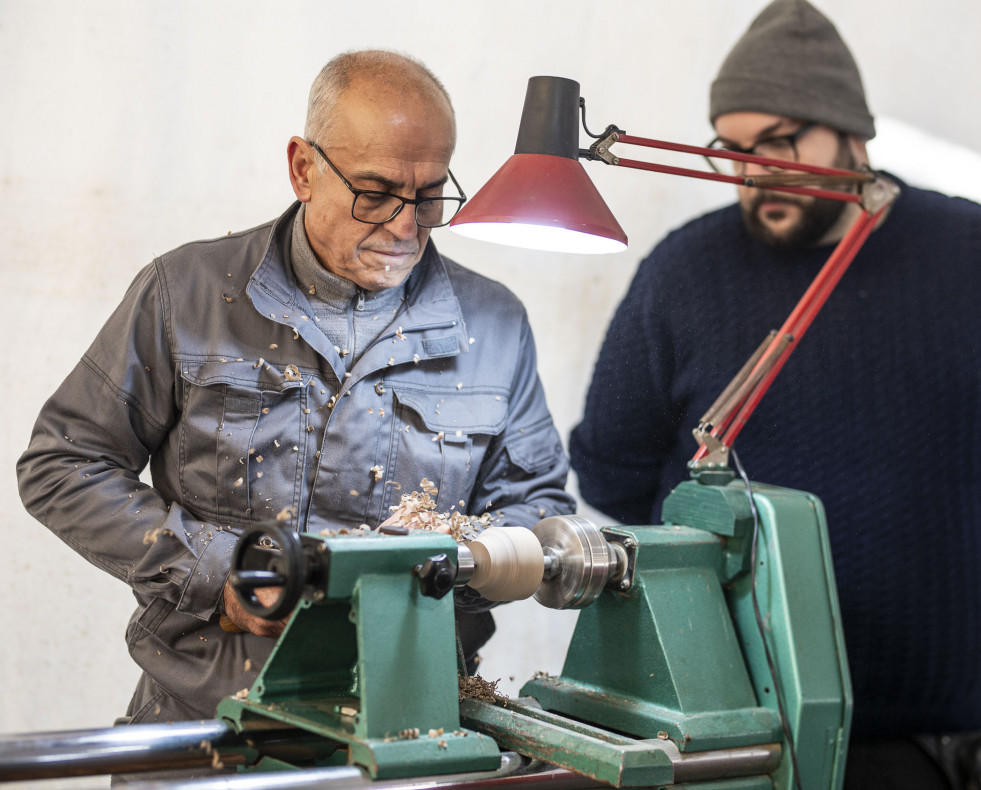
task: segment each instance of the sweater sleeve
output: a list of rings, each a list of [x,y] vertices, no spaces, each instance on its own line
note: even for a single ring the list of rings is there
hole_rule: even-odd
[[[657,485],[667,449],[675,436],[681,419],[680,411],[672,401],[670,387],[675,362],[672,344],[662,321],[661,294],[654,280],[663,247],[658,247],[640,266],[609,327],[596,362],[581,421],[570,436],[570,453],[572,466],[578,476],[580,492],[586,502],[623,523],[632,524],[654,523],[654,507],[659,495]]]

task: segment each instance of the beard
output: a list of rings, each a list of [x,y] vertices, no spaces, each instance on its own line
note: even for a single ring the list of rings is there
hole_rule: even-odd
[[[784,249],[797,249],[815,246],[837,223],[848,204],[841,201],[822,198],[798,197],[790,193],[774,192],[766,190],[753,190],[749,198],[741,201],[742,214],[745,226],[752,237],[768,245]],[[789,208],[797,207],[800,213],[799,220],[784,231],[777,233],[764,221],[765,217],[778,222],[786,211],[781,206]],[[847,169],[855,169],[856,161],[844,139],[839,137],[839,148],[832,167]],[[767,217],[761,216],[760,207],[768,203]]]

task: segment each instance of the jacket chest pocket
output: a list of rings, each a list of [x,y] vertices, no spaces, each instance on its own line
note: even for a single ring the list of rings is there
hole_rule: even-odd
[[[271,366],[254,366],[251,362],[184,363],[181,367],[183,391],[180,448],[180,482],[185,506],[204,519],[240,526],[273,517],[285,507],[298,507],[305,450],[307,392],[303,386],[303,377],[295,367],[281,372]]]
[[[469,514],[470,500],[482,462],[493,439],[501,433],[507,421],[508,400],[507,391],[474,391],[435,388],[390,381],[385,384],[393,390],[395,411],[387,478],[400,484],[385,486],[383,513],[399,502],[402,494],[420,490],[423,477],[437,487],[436,502],[440,513],[455,509]]]

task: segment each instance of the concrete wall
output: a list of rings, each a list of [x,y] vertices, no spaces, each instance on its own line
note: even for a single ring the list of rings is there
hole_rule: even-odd
[[[754,0],[664,0],[607,5],[576,0],[474,0],[458,3],[375,0],[358,5],[336,2],[142,2],[0,1],[0,308],[2,369],[5,375],[0,413],[0,521],[6,577],[0,614],[0,732],[105,726],[124,710],[137,674],[124,648],[123,631],[133,602],[126,587],[83,561],[22,511],[13,471],[40,405],[76,362],[139,268],[179,243],[254,226],[279,214],[293,198],[287,178],[285,148],[289,136],[302,131],[308,85],[325,60],[342,50],[367,46],[399,49],[421,58],[443,79],[457,106],[460,139],[452,168],[470,195],[511,153],[527,77],[542,73],[580,80],[593,129],[614,122],[633,134],[701,144],[713,135],[707,122],[707,87],[729,46],[763,4]],[[565,437],[578,418],[595,354],[609,318],[641,257],[669,228],[733,196],[726,186],[591,165],[589,171],[630,237],[630,250],[610,257],[558,256],[483,245],[442,230],[433,234],[442,252],[508,284],[526,302],[536,334],[544,383],[559,428]],[[941,138],[961,146],[978,146],[981,5],[971,0],[819,0],[856,52],[874,113],[895,120],[877,142],[895,173],[925,179],[938,175],[925,143]],[[500,609],[498,634],[487,651],[484,675],[512,694],[536,670],[558,672],[575,614],[547,611],[531,601]]]

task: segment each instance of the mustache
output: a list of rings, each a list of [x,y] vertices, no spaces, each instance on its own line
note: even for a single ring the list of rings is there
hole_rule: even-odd
[[[752,209],[756,210],[764,203],[781,203],[789,205],[800,206],[803,201],[796,197],[786,193],[776,192],[765,190],[759,190],[752,195],[750,203]]]

